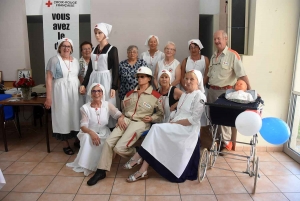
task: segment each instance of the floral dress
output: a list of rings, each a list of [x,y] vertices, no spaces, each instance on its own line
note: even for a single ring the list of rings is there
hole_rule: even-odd
[[[142,66],[146,66],[148,67],[146,62],[142,59],[138,59],[136,63],[132,66],[128,63],[127,59],[125,60],[120,62],[119,67],[120,86],[119,95],[120,100],[123,100],[127,92],[134,89],[138,83],[136,77],[134,76],[136,73],[138,68]]]

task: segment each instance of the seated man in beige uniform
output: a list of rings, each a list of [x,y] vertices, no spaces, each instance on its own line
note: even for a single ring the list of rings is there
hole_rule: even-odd
[[[139,139],[139,138],[144,131],[150,129],[151,122],[155,123],[162,122],[164,115],[161,96],[157,91],[153,90],[151,84],[152,76],[152,72],[150,68],[142,66],[137,71],[135,75],[138,80],[138,85],[135,89],[128,92],[122,102],[123,111],[124,117],[119,117],[116,127],[105,141],[99,163],[98,164],[96,173],[88,180],[87,184],[90,186],[94,185],[100,180],[106,178],[106,171],[110,171],[114,152],[118,154],[122,157],[132,157],[136,153],[136,149],[131,146]]]
[[[217,50],[212,56],[210,62],[208,73],[208,83],[210,87],[208,91],[207,101],[210,103],[214,102],[221,94],[225,93],[227,89],[232,89],[234,84],[240,79],[246,82],[247,86],[247,90],[251,89],[249,81],[241,61],[239,54],[235,51],[227,47],[227,35],[225,31],[221,30],[214,33],[214,42]],[[222,134],[224,142],[223,145],[222,150],[226,149],[227,150],[232,150],[232,142],[228,142],[231,140],[231,127],[219,126],[218,129],[218,133]]]

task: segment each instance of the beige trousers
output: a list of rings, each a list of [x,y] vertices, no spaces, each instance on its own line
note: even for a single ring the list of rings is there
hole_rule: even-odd
[[[124,120],[125,121],[127,125],[127,129],[125,131],[120,129],[119,126],[115,128],[110,135],[106,140],[103,147],[101,155],[100,160],[97,167],[99,169],[110,171],[111,166],[114,152],[121,156],[122,157],[129,157],[133,156],[136,152],[136,149],[131,147],[140,137],[142,133],[150,128],[150,123],[145,123],[141,121],[139,122],[132,121],[129,119],[125,117]]]

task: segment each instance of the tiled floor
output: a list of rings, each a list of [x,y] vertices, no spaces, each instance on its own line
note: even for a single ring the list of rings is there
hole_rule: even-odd
[[[137,170],[122,170],[121,165],[127,161],[117,156],[114,160],[111,171],[107,174],[107,178],[99,182],[95,186],[89,187],[86,183],[89,177],[84,177],[82,173],[76,173],[71,169],[66,167],[65,164],[74,160],[75,155],[71,156],[65,155],[62,151],[62,144],[51,138],[51,153],[46,153],[46,146],[43,129],[38,127],[30,127],[22,126],[23,138],[19,139],[12,124],[8,129],[9,152],[4,152],[4,146],[0,137],[0,166],[7,182],[7,183],[0,191],[0,200],[20,200],[24,201],[43,200],[98,200],[103,201],[108,200],[112,201],[117,200],[141,200],[154,201],[166,200],[179,201],[196,200],[217,201],[252,200],[259,201],[263,200],[282,201],[287,200],[296,201],[300,201],[300,165],[282,152],[259,152],[260,162],[260,173],[261,177],[258,181],[257,185],[256,194],[252,194],[254,179],[245,174],[235,171],[244,171],[246,167],[246,162],[239,160],[233,160],[233,157],[218,157],[214,168],[207,170],[207,176],[201,184],[196,181],[188,181],[179,184],[171,183],[160,177],[157,173],[150,169],[149,172],[149,179],[130,184],[126,183],[125,178],[130,174]],[[245,155],[249,153],[236,152]],[[222,169],[228,169],[234,171],[227,171]]]

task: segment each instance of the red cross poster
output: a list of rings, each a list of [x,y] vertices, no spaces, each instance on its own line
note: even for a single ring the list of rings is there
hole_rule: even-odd
[[[72,56],[79,59],[79,0],[75,0],[71,1],[65,0],[61,0],[57,1],[53,0],[43,0],[43,26],[44,44],[45,68],[49,59],[57,54],[58,42],[61,38],[68,38],[72,40],[74,45],[73,50]]]

